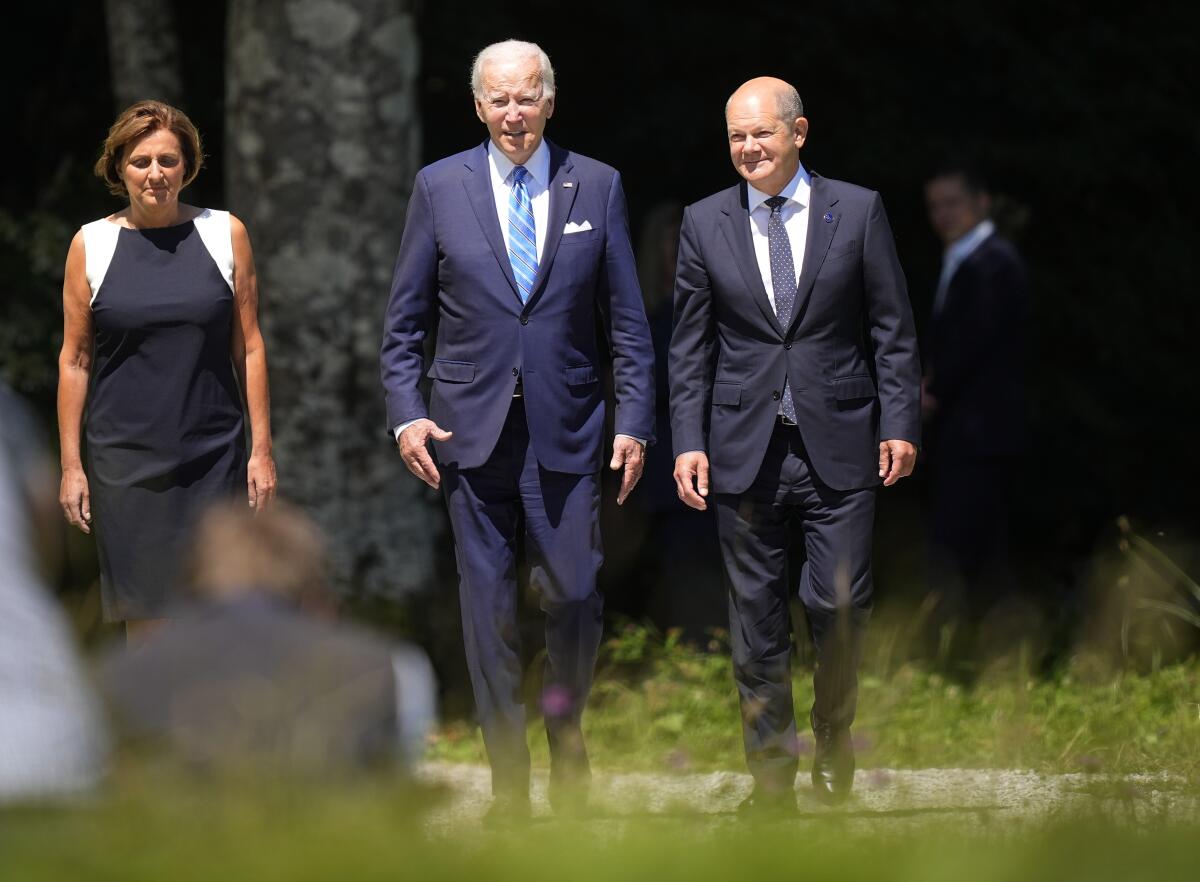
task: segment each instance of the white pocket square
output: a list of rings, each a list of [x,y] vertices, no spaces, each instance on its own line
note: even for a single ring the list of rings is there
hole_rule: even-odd
[[[592,229],[592,227],[589,221],[586,220],[579,224],[569,221],[565,226],[563,232],[564,235],[588,231]]]

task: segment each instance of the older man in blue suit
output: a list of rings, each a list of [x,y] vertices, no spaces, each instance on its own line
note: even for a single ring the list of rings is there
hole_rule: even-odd
[[[817,655],[811,720],[817,741],[812,778],[817,797],[832,803],[848,795],[855,770],[849,732],[856,705],[856,671],[861,635],[872,601],[870,554],[876,493],[912,472],[920,430],[920,374],[913,321],[903,276],[880,197],[873,191],[809,173],[798,160],[809,129],[797,91],[782,80],[764,77],[744,83],[727,102],[726,125],[731,160],[745,182],[704,199],[685,210],[677,268],[674,329],[670,351],[671,416],[679,497],[702,511],[714,501],[730,597],[731,638],[747,756],[756,789],[742,807],[748,812],[795,808],[796,732],[790,681],[789,595],[796,590],[805,608]],[[788,575],[788,533],[793,524],[802,533],[806,561],[798,574]]]
[[[490,133],[483,145],[434,163],[417,173],[395,270],[381,356],[388,422],[410,472],[445,494],[455,541],[467,659],[492,772],[494,821],[523,816],[529,812],[529,766],[516,615],[516,549],[522,533],[546,620],[546,657],[542,702],[551,755],[551,800],[557,810],[579,807],[586,795],[588,764],[580,726],[602,631],[602,601],[595,584],[602,557],[598,520],[605,409],[600,372],[600,334],[611,353],[616,402],[612,469],[624,472],[617,502],[623,502],[641,475],[644,445],[654,439],[653,353],[632,251],[620,175],[611,167],[548,143],[542,134],[555,106],[554,72],[543,50],[531,43],[507,41],[486,47],[475,60],[471,77],[476,113]],[[419,388],[426,336],[436,324],[437,337],[427,375],[433,381],[428,409]]]

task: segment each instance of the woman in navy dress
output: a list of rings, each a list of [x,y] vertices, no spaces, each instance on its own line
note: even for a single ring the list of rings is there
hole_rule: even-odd
[[[58,398],[62,467],[60,501],[69,522],[97,537],[104,619],[124,622],[130,639],[163,621],[180,583],[179,566],[198,516],[211,505],[245,493],[252,508],[261,509],[273,499],[276,481],[271,445],[266,357],[257,317],[257,289],[251,246],[243,223],[228,213],[181,204],[179,192],[194,180],[203,162],[199,134],[183,112],[160,102],[143,101],[125,110],[111,127],[95,170],[113,193],[129,199],[127,208],[84,226],[73,238],[65,266],[64,331]],[[243,413],[250,417],[249,457]]]

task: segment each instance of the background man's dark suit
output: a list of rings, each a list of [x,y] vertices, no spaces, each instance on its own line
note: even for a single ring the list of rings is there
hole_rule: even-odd
[[[935,404],[924,429],[928,453],[927,474],[930,485],[930,532],[934,587],[952,607],[945,612],[977,618],[1012,587],[1007,556],[1011,489],[1014,473],[1028,443],[1025,397],[1025,354],[1029,298],[1027,273],[1024,261],[1011,242],[993,233],[965,258],[951,276],[941,308],[931,317],[922,348],[927,376],[926,390]]]
[[[962,457],[973,459],[1006,458],[1021,454],[1027,446],[1027,416],[1025,408],[1024,369],[1028,306],[1028,278],[1025,263],[1013,244],[996,233],[987,237],[957,268],[949,282],[943,308],[932,317],[923,340],[922,356],[929,379],[927,388],[938,404],[927,425],[925,441],[931,456],[947,459]]]

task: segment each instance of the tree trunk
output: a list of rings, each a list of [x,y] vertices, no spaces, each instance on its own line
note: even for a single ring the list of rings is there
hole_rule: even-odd
[[[378,367],[382,320],[408,198],[419,157],[419,123],[415,98],[418,46],[411,1],[392,0],[230,0],[228,28],[226,137],[227,191],[231,210],[247,223],[255,249],[272,386],[272,417],[281,493],[313,514],[329,538],[334,578],[340,589],[361,597],[388,597],[428,583],[433,570],[433,548],[443,528],[440,500],[407,473],[386,430]]]
[[[155,99],[177,106],[182,102],[182,83],[179,42],[171,4],[157,0],[105,0],[105,7],[112,86],[118,112],[140,100]]]

